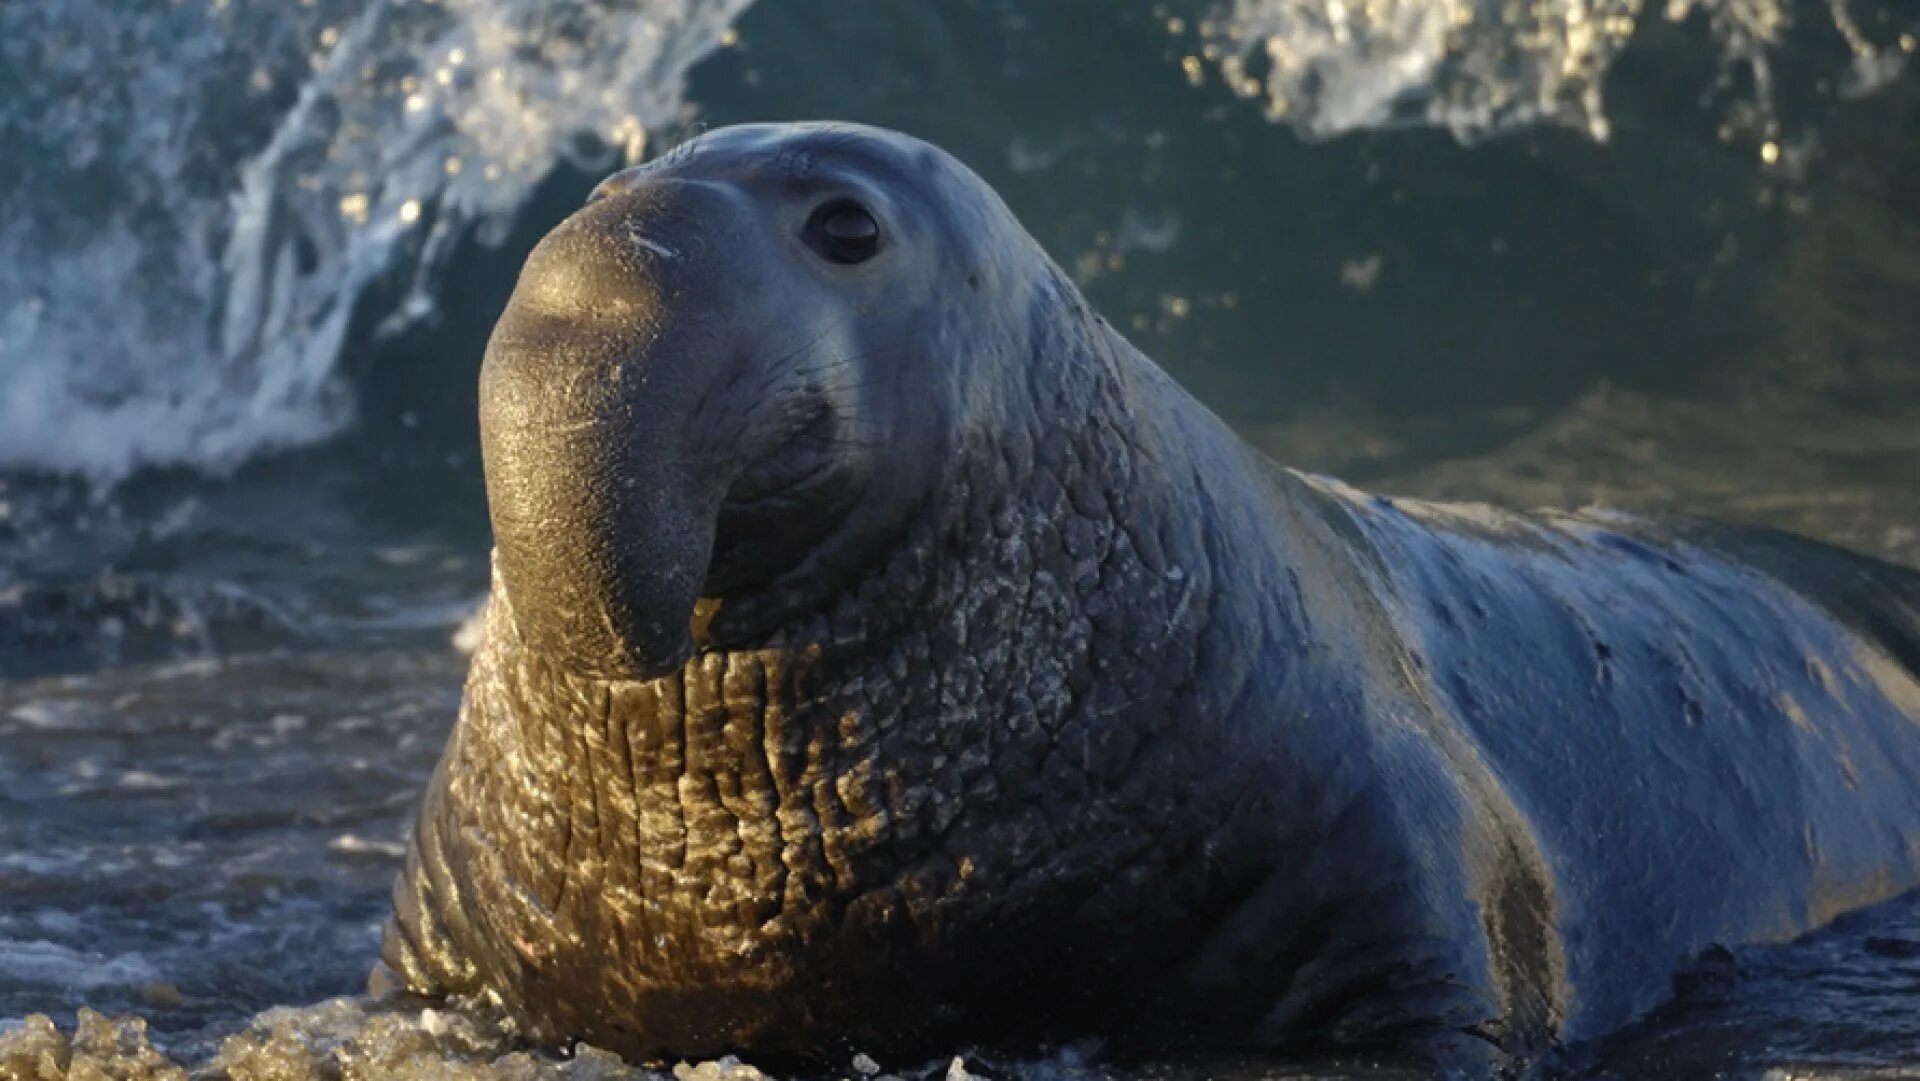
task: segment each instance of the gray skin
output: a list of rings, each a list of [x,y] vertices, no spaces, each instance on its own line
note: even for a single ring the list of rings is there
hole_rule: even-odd
[[[1613,1029],[1663,1000],[1674,972],[1709,945],[1784,940],[1915,885],[1920,859],[1920,574],[1777,533],[1594,514],[1528,516],[1374,498],[1263,460],[1095,314],[984,183],[940,150],[897,134],[838,125],[722,128],[611,180],[535,249],[490,343],[481,377],[482,439],[496,545],[492,596],[457,727],[425,798],[384,941],[381,980],[421,993],[496,1000],[538,1041],[584,1040],[630,1055],[923,1053],[1107,1035],[1125,1046],[1390,1047],[1486,1069]],[[872,257],[836,263],[817,214],[854,203],[878,225]]]

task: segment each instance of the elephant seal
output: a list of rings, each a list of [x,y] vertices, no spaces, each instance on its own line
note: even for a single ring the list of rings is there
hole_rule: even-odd
[[[1920,875],[1920,574],[1781,534],[1593,513],[1531,515],[1380,499],[1270,464],[1096,316],[985,183],[938,149],[894,133],[837,125],[723,128],[610,180],[533,251],[488,347],[481,376],[482,445],[496,547],[491,597],[458,723],[422,805],[375,976],[416,992],[492,999],[539,1041],[585,1040],[630,1056],[907,1054],[1107,1035],[1128,1046],[1399,1048],[1474,1068],[1507,1066],[1620,1026],[1665,998],[1674,972],[1709,945],[1784,940],[1913,886]]]

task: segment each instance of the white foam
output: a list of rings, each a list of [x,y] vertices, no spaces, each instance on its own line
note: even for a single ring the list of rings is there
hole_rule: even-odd
[[[209,1058],[182,1056],[192,1067],[186,1070],[155,1048],[144,1020],[136,1016],[109,1019],[82,1007],[73,1030],[62,1031],[45,1015],[31,1015],[17,1023],[0,1023],[0,1076],[43,1076],[34,1070],[44,1062],[72,1063],[71,1075],[176,1081],[186,1076],[277,1077],[352,1076],[407,1081],[444,1081],[451,1077],[508,1081],[771,1081],[775,1077],[731,1055],[711,1061],[674,1063],[670,1072],[627,1063],[611,1053],[581,1042],[561,1054],[525,1048],[502,1019],[480,1008],[429,1008],[416,1011],[400,1003],[358,998],[337,998],[311,1006],[274,1008],[255,1015],[243,1029],[222,1040]],[[992,1075],[975,1072],[964,1056],[924,1064],[898,1074],[878,1074],[878,1066],[862,1054],[854,1059],[874,1068],[858,1074],[879,1081],[901,1081],[901,1077],[943,1077],[948,1081],[987,1081],[988,1076],[1015,1076],[1040,1080],[1095,1077],[1071,1051],[1050,1058],[1006,1064]]]
[[[0,35],[89,43],[47,53],[73,69],[24,75],[77,91],[46,100],[0,96],[0,135],[32,170],[27,199],[0,222],[0,468],[38,468],[112,481],[145,464],[226,470],[265,450],[310,443],[338,431],[353,415],[337,362],[355,303],[375,280],[400,282],[408,292],[388,330],[432,313],[434,285],[455,240],[476,224],[498,230],[560,159],[582,155],[582,136],[637,156],[648,132],[678,118],[686,70],[715,46],[748,0],[328,0],[300,5],[240,0],[208,7],[168,5],[134,20],[113,0],[76,0],[58,5],[0,5]],[[246,88],[229,84],[232,64],[270,55],[286,37],[305,38],[312,51],[285,70],[255,69],[254,83],[299,82],[297,100],[251,148],[223,145],[218,111],[249,100]],[[116,177],[112,199],[59,195],[104,166]]]
[[[1246,96],[1264,99],[1269,115],[1311,138],[1327,138],[1355,131],[1405,126],[1440,126],[1464,141],[1543,122],[1572,126],[1603,142],[1611,132],[1602,97],[1606,75],[1643,18],[1705,19],[1720,55],[1715,60],[1725,75],[1743,71],[1753,88],[1751,134],[1764,142],[1776,138],[1770,57],[1791,30],[1788,0],[1673,0],[1652,9],[1641,0],[1492,0],[1232,0],[1220,16],[1202,24],[1203,38],[1229,84]],[[1857,96],[1884,87],[1900,69],[1911,40],[1877,46],[1853,24],[1844,0],[1828,0],[1828,14],[1854,55],[1844,88]]]
[[[0,967],[12,981],[76,990],[131,986],[159,980],[160,972],[141,955],[132,953],[110,956],[78,951],[49,941],[0,938]]]

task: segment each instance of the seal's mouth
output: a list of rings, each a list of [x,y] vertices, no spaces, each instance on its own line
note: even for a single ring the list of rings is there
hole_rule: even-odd
[[[833,474],[837,444],[832,417],[826,409],[817,410],[795,433],[739,472],[730,486],[723,504],[723,512],[763,511],[805,502],[808,496],[825,486]]]
[[[713,555],[705,575],[701,596],[717,603],[738,603],[745,595],[761,591],[803,564],[822,538],[832,533],[857,495],[859,463],[851,457],[832,409],[820,404],[773,447],[736,472],[720,504],[716,522]]]

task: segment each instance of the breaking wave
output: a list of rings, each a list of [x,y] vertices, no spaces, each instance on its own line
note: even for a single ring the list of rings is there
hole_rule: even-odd
[[[1538,123],[1570,125],[1603,142],[1612,132],[1603,98],[1604,83],[1615,61],[1648,20],[1703,21],[1716,50],[1721,89],[1747,95],[1729,110],[1729,133],[1751,136],[1768,164],[1782,155],[1775,113],[1774,58],[1800,23],[1821,23],[1843,40],[1851,56],[1836,88],[1843,97],[1868,95],[1895,78],[1916,46],[1914,33],[1896,31],[1878,43],[1861,28],[1844,0],[1824,0],[1824,9],[1790,0],[1671,0],[1650,10],[1645,0],[1235,0],[1199,27],[1207,50],[1238,93],[1263,100],[1270,116],[1315,139],[1382,127],[1436,126],[1466,141]]]
[[[0,8],[0,226],[0,465],[114,479],[146,464],[228,469],[260,451],[312,442],[340,430],[353,411],[337,362],[359,302],[375,284],[396,291],[388,330],[431,313],[435,281],[455,241],[473,228],[498,230],[561,159],[597,166],[640,154],[648,133],[677,119],[686,70],[715,46],[747,0],[145,0],[67,0]]]

